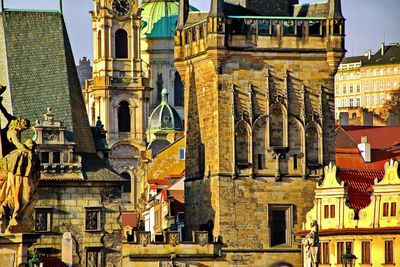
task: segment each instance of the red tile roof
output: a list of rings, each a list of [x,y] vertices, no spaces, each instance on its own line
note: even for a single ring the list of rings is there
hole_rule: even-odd
[[[384,175],[384,170],[371,170],[349,169],[339,169],[338,175],[340,180],[346,182],[348,189],[348,199],[350,207],[359,210],[369,205],[371,201],[369,190],[374,183],[375,178],[382,179]]]
[[[382,127],[370,126],[340,126],[337,128],[343,128],[357,143],[361,143],[361,136],[368,136],[368,143],[370,143],[372,149],[386,149],[392,147],[400,142],[400,127],[380,126]]]

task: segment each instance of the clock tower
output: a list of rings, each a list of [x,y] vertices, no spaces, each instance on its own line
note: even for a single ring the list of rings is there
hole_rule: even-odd
[[[93,0],[95,10],[91,12],[92,20],[94,56],[93,65],[93,79],[87,82],[84,91],[85,99],[88,111],[89,120],[92,126],[100,119],[107,133],[107,140],[110,150],[109,158],[112,165],[117,172],[127,175],[132,173],[132,168],[136,166],[140,151],[145,150],[145,135],[149,113],[149,102],[151,89],[146,86],[147,82],[143,76],[140,55],[140,35],[141,11],[138,7],[138,0]]]

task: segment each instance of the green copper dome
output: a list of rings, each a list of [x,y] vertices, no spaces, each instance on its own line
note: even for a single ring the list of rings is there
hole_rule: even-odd
[[[179,115],[175,109],[168,104],[168,94],[167,89],[164,88],[162,91],[162,100],[160,105],[155,108],[150,117],[149,120],[148,130],[152,131],[157,130],[172,130],[183,131],[183,126],[182,121]]]
[[[179,1],[175,0],[143,0],[141,6],[140,6],[143,10],[141,14],[142,18],[142,22],[141,29],[142,37],[149,38],[172,38],[174,35],[174,31],[176,27],[178,17],[179,7]],[[199,11],[194,6],[190,6],[189,11]]]

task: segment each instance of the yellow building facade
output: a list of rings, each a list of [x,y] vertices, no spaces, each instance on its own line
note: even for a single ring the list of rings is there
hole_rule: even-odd
[[[337,74],[335,76],[335,101],[336,117],[338,120],[340,112],[348,112],[350,118],[359,116],[358,112],[353,112],[351,108],[358,107],[365,108],[377,115],[380,115],[386,118],[388,114],[386,114],[384,107],[385,103],[391,100],[391,93],[395,90],[399,89],[400,85],[400,44],[394,44],[386,45],[382,43],[381,48],[373,56],[370,51],[362,56],[345,58],[339,66]]]
[[[371,180],[372,186],[364,188],[366,196],[370,191],[370,204],[359,210],[353,208],[346,202],[353,202],[352,198],[364,198],[357,192],[348,190],[347,184],[350,180],[346,182],[338,180],[336,166],[331,164],[325,168],[325,176],[321,185],[317,185],[315,191],[316,195],[313,208],[307,214],[307,222],[304,226],[304,230],[310,230],[310,223],[315,220],[319,226],[319,264],[325,266],[336,266],[341,263],[341,258],[347,247],[357,257],[356,266],[400,266],[400,214],[399,210],[400,200],[400,179],[398,175],[398,162],[392,160],[385,164],[385,173],[383,178],[377,176],[375,180]],[[307,265],[307,258],[303,255],[304,264]],[[355,178],[350,178],[356,182]]]

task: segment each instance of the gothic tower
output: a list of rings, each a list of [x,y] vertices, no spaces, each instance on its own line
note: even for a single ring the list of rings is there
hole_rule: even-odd
[[[136,161],[139,151],[145,150],[145,135],[149,113],[150,88],[146,87],[147,80],[142,76],[142,64],[140,56],[140,10],[136,0],[94,0],[94,10],[92,16],[94,53],[93,68],[93,79],[87,83],[84,94],[87,105],[89,120],[93,126],[99,116],[107,131],[107,140],[110,147],[110,160],[113,167],[120,173],[125,172],[136,165]]]
[[[301,253],[295,235],[300,229],[306,213],[313,205],[315,183],[323,173],[323,166],[334,160],[334,75],[344,54],[344,19],[341,13],[340,0],[330,0],[326,3],[305,4],[301,5],[292,0],[260,0],[234,1],[212,0],[210,11],[206,16],[192,16],[187,11],[187,1],[181,0],[180,15],[175,36],[175,64],[185,84],[186,175],[185,190],[185,227],[188,234],[213,220],[213,234],[227,246],[223,249],[230,264],[236,266],[265,266],[276,261],[287,261],[297,266],[301,266]]]

